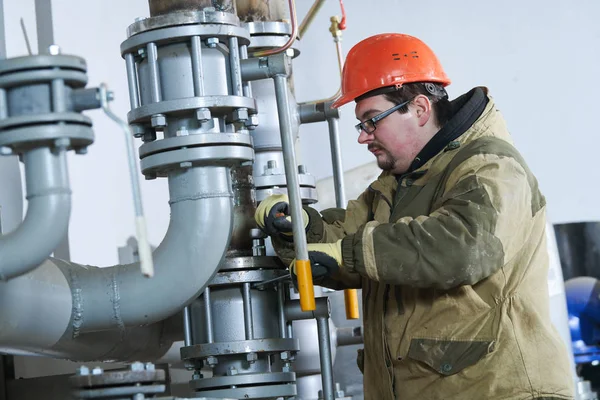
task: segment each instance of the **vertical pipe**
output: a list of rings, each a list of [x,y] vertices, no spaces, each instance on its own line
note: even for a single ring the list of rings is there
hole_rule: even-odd
[[[254,338],[253,322],[252,309],[252,303],[250,289],[250,283],[246,282],[243,285],[243,300],[244,314],[245,332],[246,340],[253,340]]]
[[[214,343],[213,332],[213,324],[211,307],[210,292],[210,287],[206,287],[203,295],[204,299],[205,315],[206,335],[207,339],[207,343]]]
[[[125,56],[127,74],[129,93],[130,101],[130,105],[132,110],[140,107],[140,99],[138,89],[138,81],[137,74],[136,65],[134,57],[132,53],[127,53]]]
[[[6,48],[6,34],[4,20],[4,0],[0,0],[0,60],[5,58],[7,57]]]
[[[285,298],[284,295],[284,285],[281,281],[277,284],[278,318],[279,322],[280,334],[281,338],[285,339],[287,337],[286,332],[286,321],[284,309]]]
[[[189,306],[185,306],[183,314],[184,324],[184,342],[185,346],[191,346],[192,344],[191,318],[190,314],[190,310]]]
[[[35,6],[36,20],[38,44],[38,54],[48,54],[50,45],[54,44],[52,13],[51,0],[35,0]]]
[[[315,309],[314,289],[312,279],[312,274],[308,255],[306,234],[303,221],[302,208],[294,143],[294,138],[290,113],[290,104],[288,94],[288,84],[286,75],[274,75],[275,89],[284,160],[285,172],[293,226],[293,233],[296,258],[296,273],[298,277],[298,282],[302,311],[309,311]]]
[[[252,97],[252,91],[251,87],[250,82],[246,81],[243,81],[242,84],[243,92],[243,96],[248,97]],[[242,60],[244,60],[248,59],[248,49],[247,45],[244,45],[240,46],[240,56]]]
[[[0,119],[3,119],[8,117],[8,111],[7,96],[6,89],[1,88],[0,91]],[[1,4],[2,0],[0,0]],[[0,54],[0,58],[1,60],[1,56]]]
[[[162,99],[160,87],[160,82],[159,77],[157,57],[157,47],[155,43],[152,42],[147,44],[147,60],[149,68],[151,88],[151,97],[153,103],[160,102]]]
[[[333,178],[335,189],[336,207],[341,208],[346,207],[346,201],[343,174],[343,168],[341,158],[341,154],[339,132],[339,120],[336,118],[328,118],[327,120],[329,128],[330,143],[333,172]]]
[[[66,112],[65,87],[64,80],[60,79],[56,79],[51,81],[52,103],[53,112],[57,113]]]
[[[202,61],[201,38],[198,36],[193,36],[191,39],[191,52],[192,72],[194,88],[194,93],[196,97],[204,96],[204,85],[203,68]]]
[[[235,96],[241,96],[243,92],[242,89],[241,66],[240,65],[240,54],[238,41],[238,37],[229,37],[229,59],[231,75],[232,94]]]
[[[319,346],[319,351],[321,371],[323,391],[323,400],[335,400],[334,389],[335,385],[334,384],[332,366],[331,346],[330,341],[329,318],[323,317],[316,317]]]

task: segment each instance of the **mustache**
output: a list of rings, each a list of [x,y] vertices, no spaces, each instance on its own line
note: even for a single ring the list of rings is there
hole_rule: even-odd
[[[370,151],[374,149],[383,149],[380,143],[375,141],[374,141],[368,144],[368,150]]]

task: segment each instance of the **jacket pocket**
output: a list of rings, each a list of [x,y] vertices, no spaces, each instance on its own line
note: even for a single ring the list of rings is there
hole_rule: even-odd
[[[465,341],[443,340],[414,338],[411,341],[407,356],[412,359],[424,363],[440,374],[447,376],[455,374],[476,363],[494,350],[495,341]]]

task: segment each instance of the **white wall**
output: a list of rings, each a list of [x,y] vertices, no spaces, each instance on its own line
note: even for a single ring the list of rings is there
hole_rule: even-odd
[[[494,2],[466,0],[460,2],[432,1],[410,2],[394,0],[364,1],[346,0],[348,26],[343,43],[345,51],[364,37],[381,32],[402,32],[420,37],[434,49],[454,83],[448,89],[453,98],[477,85],[487,85],[504,114],[517,145],[538,177],[549,204],[549,210],[554,222],[600,219],[600,209],[596,204],[600,174],[595,166],[596,152],[600,139],[596,137],[596,98],[600,90],[596,77],[600,63],[600,26],[594,20],[600,12],[600,3],[592,0],[567,2],[533,0]],[[122,134],[100,111],[87,112],[94,120],[96,140],[86,156],[70,156],[70,172],[74,196],[70,232],[71,254],[74,261],[103,266],[117,262],[117,250],[134,231],[133,216]],[[55,36],[64,53],[79,55],[87,59],[91,86],[106,82],[117,92],[113,107],[124,119],[129,108],[124,61],[120,57],[119,45],[125,38],[125,29],[138,16],[148,16],[146,0],[53,0]],[[337,89],[338,75],[333,43],[328,31],[330,15],[339,14],[338,1],[330,0],[324,6],[300,44],[301,56],[296,60],[294,73],[298,100],[303,101],[331,96]],[[321,178],[330,175],[329,147],[326,123],[302,126],[303,158],[310,172]],[[143,182],[144,207],[147,214],[152,244],[158,244],[166,231],[169,216],[166,180]],[[35,48],[33,0],[5,1],[9,57],[24,54],[25,48],[18,19],[24,17]],[[353,105],[344,107],[341,128],[344,166],[347,170],[374,160],[355,140]],[[313,0],[297,0],[297,10],[302,19]]]

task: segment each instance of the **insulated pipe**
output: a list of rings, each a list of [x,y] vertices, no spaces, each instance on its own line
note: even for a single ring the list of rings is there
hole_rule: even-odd
[[[25,350],[42,354],[73,359],[99,359],[105,357],[106,349],[116,347],[132,327],[152,324],[171,316],[198,296],[215,274],[228,246],[233,222],[233,209],[229,169],[225,167],[196,167],[172,172],[169,176],[171,219],[166,236],[154,253],[156,272],[154,279],[144,279],[140,276],[138,263],[102,268],[85,266],[50,258],[39,268],[15,280],[0,284],[0,303],[12,305],[0,314],[0,346],[6,351]],[[107,344],[106,348],[95,348],[94,341]],[[123,359],[119,355],[110,353],[113,359]]]
[[[66,147],[58,147],[53,150],[47,147],[31,149],[23,154],[23,159],[25,166],[26,189],[28,202],[27,213],[23,222],[17,229],[5,235],[0,238],[0,280],[5,281],[27,273],[41,264],[55,249],[66,235],[71,209],[71,191],[69,185],[66,155]]]

